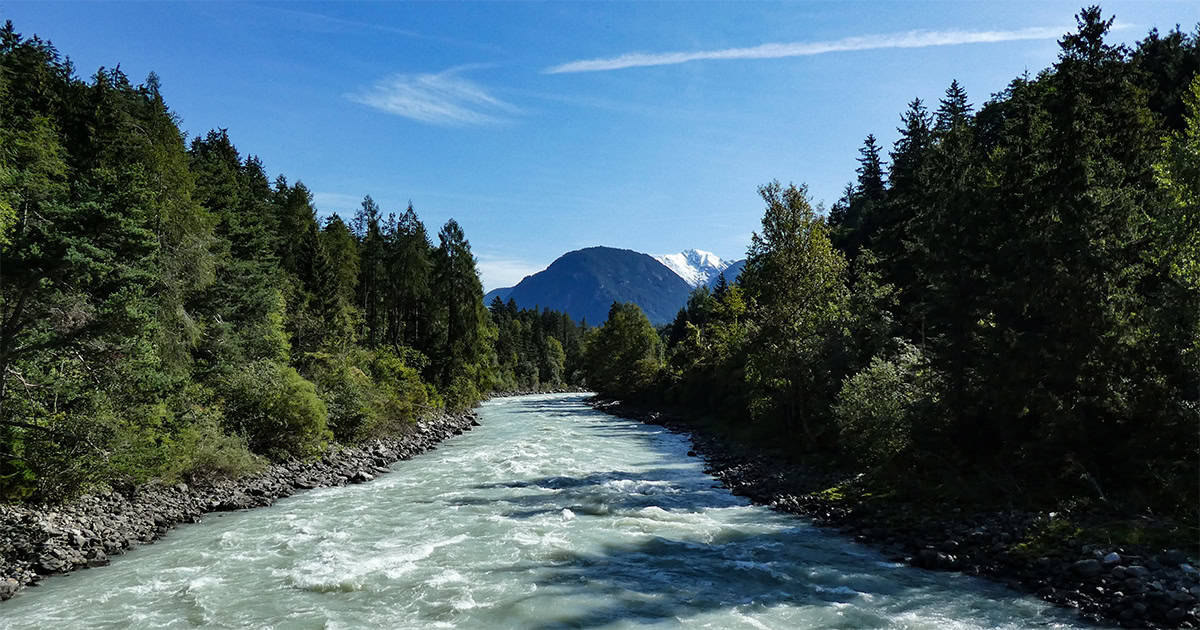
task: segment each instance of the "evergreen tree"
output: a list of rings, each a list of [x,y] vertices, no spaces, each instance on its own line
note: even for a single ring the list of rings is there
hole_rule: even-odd
[[[939,107],[936,113],[934,130],[941,133],[948,132],[957,126],[966,124],[971,117],[972,106],[968,101],[967,93],[957,80],[953,80],[947,89],[944,98],[939,101]]]
[[[440,308],[439,318],[444,322],[442,342],[434,362],[438,370],[438,381],[446,387],[448,403],[454,406],[470,406],[489,385],[486,369],[490,362],[493,331],[486,309],[482,303],[482,287],[477,273],[475,260],[461,227],[451,218],[439,233],[439,245],[435,255],[434,273],[436,278],[435,298]]]
[[[389,328],[389,341],[394,346],[404,345],[427,353],[431,351],[431,341],[434,327],[432,303],[433,249],[424,226],[410,203],[399,219],[393,235],[387,266],[390,286],[391,322]]]
[[[857,183],[848,189],[836,212],[830,215],[836,222],[831,235],[836,246],[852,260],[863,247],[873,240],[881,222],[885,195],[885,188],[880,151],[873,134],[868,134],[860,151]]]
[[[358,283],[358,306],[363,314],[363,329],[361,337],[369,348],[381,344],[386,326],[385,298],[386,292],[385,288],[387,247],[381,224],[381,210],[369,195],[364,198],[355,218],[355,225],[361,240],[360,269],[360,277]]]

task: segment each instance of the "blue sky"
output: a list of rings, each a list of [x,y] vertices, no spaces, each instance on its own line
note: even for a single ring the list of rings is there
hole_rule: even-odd
[[[856,151],[869,132],[891,147],[900,113],[914,96],[933,103],[956,77],[978,105],[1024,70],[1035,72],[1054,62],[1057,35],[1072,27],[1079,3],[1039,2],[541,3],[65,3],[0,1],[0,16],[13,20],[19,32],[47,37],[73,59],[82,75],[117,63],[135,80],[156,71],[167,98],[189,135],[225,127],[241,151],[261,156],[269,172],[301,180],[314,192],[319,211],[351,214],[365,193],[397,213],[411,200],[433,234],[451,216],[462,224],[478,258],[485,288],[510,285],[571,249],[601,244],[658,254],[697,248],[740,259],[762,214],[755,188],[771,179],[808,184],[814,202],[830,205],[854,174]],[[1117,40],[1136,41],[1151,27],[1192,29],[1200,20],[1200,2],[1106,2],[1105,11],[1118,17]]]

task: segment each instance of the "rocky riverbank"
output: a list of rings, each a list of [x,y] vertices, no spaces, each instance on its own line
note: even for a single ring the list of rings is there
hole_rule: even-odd
[[[817,524],[841,530],[862,543],[876,547],[893,558],[924,569],[958,571],[995,580],[1062,606],[1076,609],[1089,622],[1132,628],[1200,628],[1200,573],[1184,552],[1144,546],[1113,547],[1082,543],[1060,531],[1075,527],[1065,514],[1015,510],[967,512],[957,507],[939,510],[871,497],[860,478],[843,472],[810,469],[717,439],[679,418],[664,413],[628,406],[616,401],[596,399],[592,402],[595,409],[689,434],[695,450],[691,454],[703,457],[708,471],[735,494],[782,511],[813,518]]]
[[[128,494],[115,493],[85,496],[66,504],[51,506],[0,505],[0,601],[13,597],[20,589],[51,575],[107,564],[110,557],[158,539],[179,523],[198,522],[205,513],[237,510],[265,506],[301,490],[365,482],[390,471],[388,465],[431,449],[440,441],[479,426],[474,413],[456,416],[445,416],[416,423],[405,435],[374,441],[353,447],[333,447],[319,459],[287,462],[271,466],[261,474],[235,480],[224,480],[203,484],[145,485]]]
[[[491,398],[504,398],[528,395],[545,394],[574,393],[585,393],[592,394],[592,391],[573,386],[559,386],[557,387],[542,387],[535,389],[526,389],[498,391],[492,393]]]

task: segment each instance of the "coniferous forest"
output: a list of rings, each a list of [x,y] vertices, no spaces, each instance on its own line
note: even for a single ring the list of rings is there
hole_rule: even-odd
[[[0,499],[54,500],[99,487],[245,474],[273,461],[316,455],[329,445],[397,433],[422,416],[467,409],[492,392],[564,386],[578,362],[583,329],[559,313],[483,307],[481,283],[466,235],[453,219],[431,236],[411,205],[398,214],[382,210],[368,195],[353,217],[318,217],[309,191],[301,182],[270,176],[258,158],[242,153],[223,129],[187,140],[162,95],[156,75],[136,85],[119,69],[101,69],[86,80],[48,41],[20,35],[9,22],[0,36]]]
[[[884,479],[902,479],[950,493],[947,479],[992,496],[1094,502],[1195,519],[1200,455],[1200,32],[1151,32],[1132,49],[1106,43],[1112,21],[1095,8],[1081,12],[1077,31],[1062,38],[1058,63],[1036,75],[1026,74],[977,105],[957,81],[935,102],[912,101],[900,116],[899,139],[889,151],[867,134],[855,179],[828,212],[813,206],[804,187],[771,182],[759,190],[766,209],[739,281],[696,290],[673,323],[657,331],[634,305],[614,304],[607,323],[591,332],[563,314],[495,300],[486,307],[469,240],[453,219],[432,236],[411,205],[398,214],[381,208],[367,195],[353,217],[319,215],[304,184],[269,174],[259,159],[238,149],[224,129],[188,139],[164,100],[156,75],[136,85],[118,69],[101,69],[86,79],[48,42],[4,26],[0,39],[0,495],[9,500],[54,500],[96,487],[243,474],[273,461],[316,455],[329,446],[400,432],[421,416],[467,409],[491,393],[583,384],[605,395],[705,416],[739,435],[765,438],[798,456],[829,458]]]
[[[1200,31],[1151,32],[1131,49],[1106,41],[1112,22],[1095,7],[1078,14],[1078,30],[1063,37],[1054,67],[1015,78],[1004,91],[976,102],[954,81],[936,103],[913,100],[899,118],[899,139],[888,152],[867,134],[855,180],[826,214],[813,206],[804,187],[771,182],[759,189],[766,208],[739,282],[696,291],[672,324],[657,332],[633,305],[615,305],[585,355],[589,385],[610,396],[708,417],[734,434],[756,436],[801,458],[826,457],[867,473],[881,493],[906,490],[941,497],[980,498],[991,504],[1074,502],[1196,522],[1200,503],[1200,65]]]

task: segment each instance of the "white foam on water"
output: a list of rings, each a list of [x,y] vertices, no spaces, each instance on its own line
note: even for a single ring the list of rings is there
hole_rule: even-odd
[[[681,491],[677,488],[673,487],[669,481],[649,481],[629,480],[622,479],[603,482],[602,487],[623,493],[648,495],[675,494]]]
[[[271,506],[176,529],[162,542],[119,557],[111,565],[49,580],[0,605],[0,630],[82,627],[382,627],[412,630],[440,627],[478,628],[591,627],[620,630],[649,627],[730,629],[857,628],[977,630],[1076,627],[1070,615],[976,579],[908,569],[852,542],[729,494],[686,455],[687,440],[659,429],[601,415],[582,405],[582,394],[496,399],[480,407],[481,426],[431,452],[395,465],[395,473],[366,484],[301,493]]]

